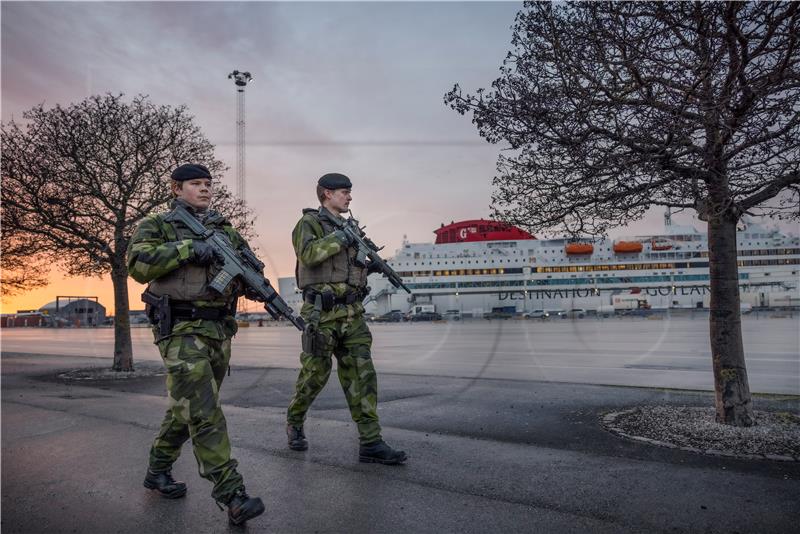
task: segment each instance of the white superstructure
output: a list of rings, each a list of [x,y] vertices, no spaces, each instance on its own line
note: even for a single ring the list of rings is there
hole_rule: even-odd
[[[665,232],[660,235],[634,237],[624,240],[603,239],[574,241],[566,239],[536,239],[515,228],[491,221],[465,221],[437,229],[437,243],[404,243],[390,262],[414,295],[396,290],[380,275],[370,276],[371,296],[368,310],[379,314],[393,310],[408,311],[413,304],[434,303],[437,312],[474,316],[495,312],[520,313],[542,310],[555,311],[612,309],[618,295],[636,295],[652,309],[707,307],[709,291],[708,237],[691,226],[673,226],[667,217]],[[800,306],[800,238],[754,224],[742,224],[737,235],[741,302],[754,307]]]

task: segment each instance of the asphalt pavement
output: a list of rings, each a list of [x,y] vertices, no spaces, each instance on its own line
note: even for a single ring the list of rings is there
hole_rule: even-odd
[[[657,316],[653,319],[631,317],[537,320],[482,320],[373,324],[373,356],[381,372],[465,378],[517,379],[631,386],[661,387],[711,391],[713,387],[712,358],[710,353],[708,314],[694,316]],[[753,392],[800,395],[800,317],[760,313],[744,316],[742,326],[749,384]],[[38,328],[9,328],[2,331],[3,352],[51,353],[104,358],[114,352],[113,328],[44,329]],[[259,327],[240,328],[233,342],[234,361],[239,365],[292,368],[298,364],[299,331],[289,326]],[[135,361],[161,361],[149,328],[133,328],[132,332]]]
[[[2,529],[4,533],[43,532],[141,533],[154,532],[373,532],[377,533],[436,532],[796,532],[800,516],[800,462],[757,461],[705,456],[623,440],[603,430],[599,422],[605,412],[646,404],[708,406],[714,402],[709,392],[578,384],[563,382],[436,376],[380,372],[380,416],[387,442],[408,452],[408,464],[394,467],[358,463],[357,437],[335,374],[312,408],[306,428],[311,447],[305,452],[289,451],[285,444],[284,415],[297,369],[236,365],[222,387],[222,401],[236,457],[250,494],[262,497],[268,511],[243,527],[231,527],[210,498],[211,484],[199,477],[188,443],[173,472],[190,486],[186,498],[175,501],[161,499],[142,488],[148,449],[167,404],[163,377],[87,382],[59,380],[60,371],[109,364],[108,360],[67,356],[2,353]],[[787,395],[757,396],[755,408],[798,412],[800,397]]]

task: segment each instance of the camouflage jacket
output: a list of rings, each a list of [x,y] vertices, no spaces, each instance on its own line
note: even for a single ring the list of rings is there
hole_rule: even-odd
[[[193,255],[193,243],[191,239],[176,240],[176,230],[172,225],[164,220],[168,212],[148,215],[141,222],[135,231],[129,243],[127,254],[127,265],[130,276],[139,283],[148,283],[164,276],[187,263]],[[231,315],[220,321],[204,320],[182,321],[175,324],[171,335],[197,334],[220,340],[233,336],[237,330],[236,322]],[[200,220],[207,229],[221,229],[227,234],[235,248],[248,247],[247,242],[232,226],[229,221],[217,212],[210,211]],[[221,297],[218,299],[193,301],[192,304],[199,307],[222,307],[230,304],[230,298]],[[241,292],[237,289],[233,296],[234,299]],[[189,212],[195,212],[189,207]]]
[[[343,250],[343,245],[335,235],[331,234],[325,235],[320,226],[309,213],[304,213],[303,217],[297,223],[292,233],[292,241],[296,256],[298,261],[308,266],[314,266],[337,254]],[[349,305],[337,305],[332,310],[321,313],[320,322],[325,322],[347,318],[351,319],[364,313],[364,308],[360,301]],[[318,291],[332,290],[335,296],[342,296],[356,289],[344,282],[339,283],[331,283],[315,284],[311,287]],[[300,313],[306,320],[313,309],[313,304],[304,303]]]

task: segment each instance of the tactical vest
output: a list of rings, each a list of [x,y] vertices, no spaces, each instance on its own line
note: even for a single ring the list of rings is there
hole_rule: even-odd
[[[367,281],[367,268],[355,266],[355,260],[358,250],[354,247],[349,247],[335,254],[311,268],[298,261],[296,267],[296,277],[299,289],[304,289],[315,284],[334,283],[340,283],[344,282],[355,288],[365,288]],[[319,217],[318,210],[308,209],[304,211],[304,217],[309,217],[321,227],[322,231],[321,238],[335,232],[335,227],[326,220]]]
[[[182,301],[217,301],[229,304],[239,290],[239,286],[236,282],[229,285],[224,295],[208,288],[208,284],[220,269],[214,266],[201,266],[189,262],[161,277],[150,282],[147,289],[157,296],[168,295],[172,299]],[[196,239],[199,237],[178,221],[166,222],[163,216],[159,216],[157,220],[168,242],[189,239]],[[212,223],[216,221],[211,215],[211,225],[207,222],[205,226],[210,229],[217,229],[218,225]],[[223,226],[223,228],[232,240],[229,230]],[[216,220],[225,220],[220,218]]]

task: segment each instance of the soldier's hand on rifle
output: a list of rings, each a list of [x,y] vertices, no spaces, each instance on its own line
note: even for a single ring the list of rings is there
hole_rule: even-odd
[[[248,285],[244,290],[244,294],[245,298],[258,302],[266,302],[266,299],[257,291]]]
[[[369,260],[366,265],[367,273],[367,274],[371,274],[379,272],[381,272],[381,268],[376,262]]]
[[[348,247],[352,245],[353,241],[349,235],[342,230],[336,230],[332,233],[336,238],[344,247]]]
[[[195,240],[192,244],[193,250],[193,254],[192,261],[199,265],[209,265],[218,262],[223,262],[224,258],[220,252],[218,252],[214,246],[204,241]]]

